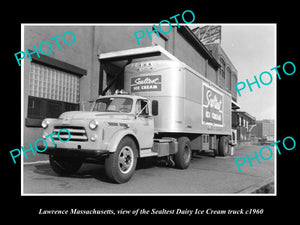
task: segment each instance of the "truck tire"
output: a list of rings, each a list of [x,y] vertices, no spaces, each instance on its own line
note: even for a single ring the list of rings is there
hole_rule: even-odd
[[[179,169],[184,169],[188,168],[190,164],[191,158],[192,153],[191,146],[189,138],[185,137],[180,137],[178,140],[178,151],[175,155],[174,159],[175,163],[175,167]]]
[[[83,159],[79,159],[64,157],[59,156],[51,154],[49,156],[50,165],[53,171],[59,175],[64,176],[70,175],[76,173],[80,168],[83,163]]]
[[[120,142],[118,146],[116,151],[108,156],[105,161],[105,172],[109,179],[115,183],[124,183],[128,181],[132,177],[136,167],[137,161],[137,148],[135,143],[132,138],[128,137],[124,137]]]
[[[219,151],[217,152],[219,152],[219,156],[225,156],[229,155],[230,151],[229,146],[229,140],[228,136],[221,136],[219,141],[219,145],[218,147]]]
[[[213,149],[214,153],[215,156],[219,156],[219,148],[220,138],[218,137],[216,138],[217,144],[216,142],[216,147]]]

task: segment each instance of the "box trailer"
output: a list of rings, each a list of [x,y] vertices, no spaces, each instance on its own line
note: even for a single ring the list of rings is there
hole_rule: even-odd
[[[124,90],[118,91],[113,95],[105,95],[106,88],[103,93],[94,103],[90,112],[73,111],[64,113],[57,119],[46,118],[42,124],[44,129],[43,138],[48,137],[50,133],[53,140],[46,139],[49,148],[44,152],[49,154],[50,164],[53,170],[59,174],[67,174],[74,173],[78,170],[85,159],[93,159],[97,161],[104,161],[106,174],[113,182],[120,183],[127,182],[133,175],[138,158],[149,157],[157,157],[166,159],[170,164],[180,169],[186,169],[190,165],[192,151],[213,150],[216,156],[225,156],[230,153],[231,119],[231,95],[160,47],[156,46],[101,54],[99,58],[103,63],[109,60],[129,60],[124,69]],[[67,129],[58,135],[54,133],[62,129]],[[163,55],[165,57],[156,57],[149,61],[149,57]],[[137,62],[130,61],[139,58]],[[57,141],[69,139],[65,142]]]
[[[159,111],[158,115],[154,117],[155,129],[156,133],[183,133],[206,134],[227,135],[231,135],[231,95],[217,86],[206,78],[179,61],[165,60],[154,60],[148,61],[132,63],[126,66],[125,71],[125,90],[131,93],[145,97],[151,100],[157,100],[159,104]]]

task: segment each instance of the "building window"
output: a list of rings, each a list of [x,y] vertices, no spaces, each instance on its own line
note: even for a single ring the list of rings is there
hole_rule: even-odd
[[[235,86],[233,85],[237,83],[237,74],[236,73],[232,71],[231,74],[231,87]],[[235,89],[234,87],[233,89]]]
[[[32,126],[36,127],[40,126],[41,120],[45,118],[58,118],[61,113],[68,111],[79,110],[79,81],[80,77],[76,75],[56,69],[36,63],[30,63],[30,67],[28,97],[28,110],[26,122],[26,126]]]
[[[231,91],[232,97],[236,102],[237,98],[237,91],[235,87],[234,89],[234,85],[238,82],[237,79],[237,75],[236,73],[232,71],[231,76]]]
[[[231,90],[231,69],[228,67],[227,66],[226,73],[226,82],[225,80],[226,84],[226,88],[229,90]]]
[[[72,103],[79,103],[79,77],[75,75],[55,69],[35,63],[30,63],[29,89],[29,95],[31,96],[50,99],[60,101]]]
[[[221,65],[220,70],[220,74],[223,79],[225,79],[225,62],[221,57],[220,59],[220,63]]]

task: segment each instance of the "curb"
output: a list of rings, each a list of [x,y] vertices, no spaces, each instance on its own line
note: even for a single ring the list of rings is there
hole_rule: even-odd
[[[49,160],[42,160],[44,161],[40,161],[28,162],[23,162],[23,164],[24,166],[29,165],[41,164],[45,164],[49,163]]]
[[[257,194],[264,194],[262,193],[256,193],[256,191],[267,185],[272,183],[273,181],[274,183],[274,177],[269,177],[271,178],[268,178],[263,181],[252,185],[236,193],[241,193],[241,194],[245,193],[250,194],[250,193]],[[273,193],[268,193],[268,194],[272,195],[270,194],[275,194],[275,190]]]

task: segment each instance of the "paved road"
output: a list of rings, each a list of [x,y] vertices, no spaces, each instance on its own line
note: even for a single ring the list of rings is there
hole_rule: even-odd
[[[250,145],[237,148],[235,156],[222,158],[207,154],[196,155],[192,160],[190,167],[186,170],[180,170],[160,165],[154,162],[150,163],[139,163],[134,175],[129,182],[122,184],[111,184],[104,174],[104,166],[86,163],[82,166],[78,173],[69,177],[60,177],[53,172],[48,163],[29,165],[24,165],[23,176],[24,194],[103,194],[206,194],[247,193],[253,187],[258,186],[266,180],[274,177],[274,156],[269,160],[261,160],[260,164],[255,160],[252,161],[254,167],[250,167],[248,162],[240,167],[243,171],[239,172],[234,159],[249,153],[249,157],[254,156],[253,150],[259,151],[262,146],[256,145]],[[267,151],[264,157],[268,158]]]

